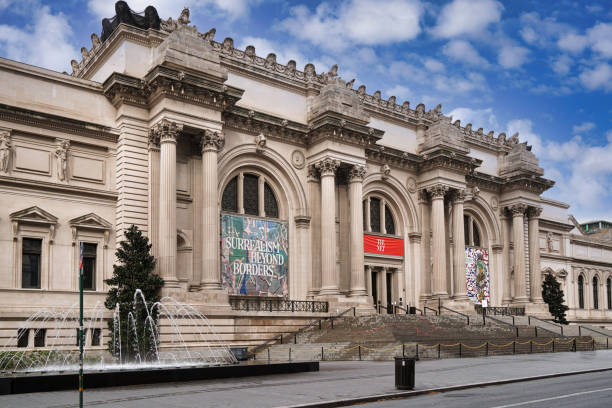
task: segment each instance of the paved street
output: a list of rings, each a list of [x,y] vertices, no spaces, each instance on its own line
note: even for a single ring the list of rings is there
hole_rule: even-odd
[[[98,389],[85,391],[86,406],[139,408],[166,407],[225,407],[229,408],[262,407],[277,407],[397,392],[394,386],[393,362],[322,362],[320,372],[221,380]],[[612,368],[612,350],[591,352],[522,355],[464,359],[450,359],[423,361],[418,362],[416,368],[416,389],[424,389],[575,371],[603,368]],[[0,407],[74,407],[78,401],[76,392],[58,392],[23,394],[0,397]],[[466,390],[467,396],[495,389],[489,388]],[[527,383],[513,385],[519,391],[527,388]],[[604,373],[593,374],[593,378],[604,377]],[[563,381],[571,382],[573,377],[566,377]],[[608,378],[608,388],[612,383]],[[594,393],[592,397],[601,397]]]
[[[612,404],[612,372],[585,374],[504,385],[475,388],[459,391],[412,397],[407,399],[383,401],[359,406],[370,408],[414,407],[425,408],[429,407],[444,408],[472,408],[476,406],[484,408],[509,408],[513,407],[536,408],[574,408],[578,407],[599,408],[609,408]]]

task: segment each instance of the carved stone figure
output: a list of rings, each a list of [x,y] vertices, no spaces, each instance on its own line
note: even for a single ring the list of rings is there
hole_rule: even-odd
[[[92,50],[95,50],[99,48],[101,44],[101,43],[100,39],[96,33],[93,33],[91,34]]]
[[[548,232],[546,236],[546,244],[548,252],[553,252],[554,248],[553,241],[553,234],[550,232]]]
[[[309,63],[305,65],[304,72],[304,73],[307,80],[312,80],[312,79],[316,74],[315,67],[313,64]]]
[[[11,154],[12,145],[11,136],[9,131],[0,131],[0,171],[4,172],[8,172]]]
[[[146,30],[150,28],[160,30],[160,19],[156,9],[152,6],[147,7],[144,12],[144,16],[139,15],[131,10],[125,1],[117,1],[115,4],[116,15],[112,18],[106,18],[102,20],[102,30],[101,41],[104,42],[111,35],[118,25],[122,23]]]
[[[68,152],[70,144],[70,140],[59,140],[58,145],[55,150],[55,154],[57,161],[57,172],[59,180],[63,181],[67,179],[67,172]]]
[[[204,34],[202,38],[207,42],[212,42],[214,38],[215,32],[216,34],[216,30],[215,28],[211,28],[209,31]],[[255,50],[254,51],[254,46],[253,49],[253,55]]]
[[[255,47],[251,45],[248,45],[245,50],[245,54],[248,58],[252,59],[255,57],[256,53]]]
[[[352,89],[353,86],[355,81],[355,78],[354,78],[345,84],[348,89]]]
[[[256,150],[259,154],[260,153],[264,151],[267,141],[267,139],[263,133],[261,133],[255,138]]]
[[[391,170],[389,166],[387,164],[383,164],[385,165],[382,165],[380,170],[382,174],[381,177],[384,180],[388,179],[390,175]]]
[[[187,25],[191,22],[190,19],[190,12],[189,8],[185,7],[182,11],[178,19],[178,23],[182,25]]]

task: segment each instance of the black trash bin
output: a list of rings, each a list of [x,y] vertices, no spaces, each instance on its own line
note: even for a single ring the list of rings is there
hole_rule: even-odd
[[[414,314],[412,315],[416,314],[416,307],[414,306],[410,306],[409,309],[409,314]]]
[[[414,389],[415,379],[415,358],[409,357],[395,357],[395,385],[397,389],[406,390],[410,390]]]

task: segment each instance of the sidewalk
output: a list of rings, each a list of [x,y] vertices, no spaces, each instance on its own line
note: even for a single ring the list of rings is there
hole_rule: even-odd
[[[351,361],[347,362],[322,362],[320,372],[236,379],[152,385],[90,390],[85,392],[85,401],[88,406],[105,407],[226,407],[230,408],[287,406],[398,392],[394,387],[394,362]],[[521,355],[478,358],[431,360],[417,362],[415,390],[436,388],[569,372],[608,368],[612,368],[612,350],[588,352]],[[77,392],[53,392],[15,395],[0,397],[0,406],[39,407],[73,407],[77,401]]]

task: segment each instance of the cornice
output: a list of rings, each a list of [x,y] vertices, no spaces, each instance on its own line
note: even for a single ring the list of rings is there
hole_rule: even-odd
[[[568,232],[570,231],[575,227],[571,224],[565,223],[545,218],[540,218],[539,221],[539,225],[540,229],[545,228],[551,228],[557,230],[561,230],[564,232]]]
[[[588,245],[592,247],[604,248],[608,249],[612,249],[612,241],[605,241],[599,240],[595,238],[589,238],[575,235],[571,233],[570,238],[570,243],[579,243]]]
[[[83,197],[83,196],[106,200],[113,201],[117,201],[118,195],[116,192],[85,187],[48,182],[4,176],[0,176],[0,185],[5,185],[13,187],[18,187],[32,189],[49,192],[55,192]]]
[[[383,164],[393,165],[393,166],[411,170],[417,170],[423,161],[422,157],[411,153],[385,146],[369,146],[365,151],[367,160]]]
[[[489,191],[497,193],[500,193],[503,185],[503,178],[476,171],[466,175],[466,181],[468,185],[472,186],[476,186],[480,189]]]
[[[519,190],[532,192],[538,195],[551,188],[555,183],[554,181],[538,176],[531,174],[520,174],[515,176],[505,178],[504,181],[503,191],[506,192]]]
[[[244,91],[238,88],[230,86],[205,78],[163,66],[157,66],[148,73],[143,80],[120,73],[113,73],[103,84],[103,93],[116,108],[122,104],[134,105],[145,108],[154,105],[162,98],[168,98],[221,111],[235,104],[240,98]]]
[[[482,160],[467,156],[468,155],[458,154],[452,151],[444,149],[438,149],[422,154],[423,161],[420,166],[420,171],[426,171],[439,168],[442,168],[460,172],[467,175],[474,172],[475,169],[482,164]]]
[[[309,124],[310,129],[308,139],[310,145],[315,144],[323,140],[333,140],[338,142],[351,144],[365,147],[372,145],[382,138],[384,131],[369,127],[338,114],[327,112],[312,120]]]
[[[225,127],[238,130],[247,133],[255,135],[262,133],[266,135],[266,137],[301,146],[307,146],[309,127],[300,123],[291,121],[275,116],[251,110],[237,106],[232,106],[223,111],[223,119]]]
[[[100,140],[104,140],[116,143],[118,140],[118,134],[114,132],[112,128],[93,123],[46,113],[30,110],[8,105],[0,104],[0,120],[57,131],[68,133],[80,136],[84,136]]]

